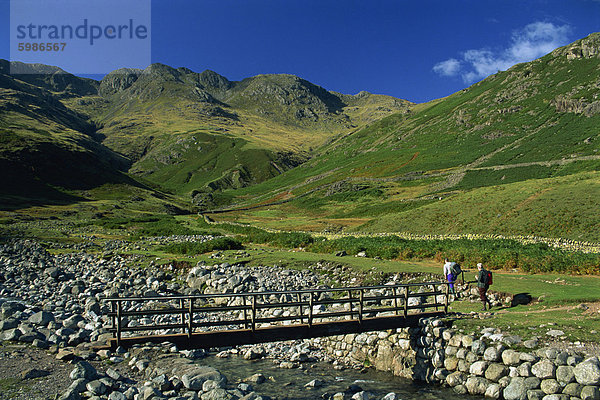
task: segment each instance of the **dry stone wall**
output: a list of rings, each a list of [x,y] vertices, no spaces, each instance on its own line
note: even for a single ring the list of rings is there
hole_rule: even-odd
[[[334,357],[363,363],[398,376],[452,387],[456,393],[484,396],[491,399],[524,400],[600,400],[600,362],[597,357],[587,357],[572,350],[559,350],[552,348],[522,351],[509,348],[511,338],[496,334],[490,329],[484,330],[481,336],[466,335],[448,327],[444,321],[439,319],[422,320],[418,328],[405,328],[380,332],[353,334],[314,339],[315,344],[321,346]]]

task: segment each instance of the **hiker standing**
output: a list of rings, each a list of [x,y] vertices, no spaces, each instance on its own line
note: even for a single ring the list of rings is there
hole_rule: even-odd
[[[449,285],[450,293],[455,294],[454,282],[456,281],[456,277],[453,272],[453,266],[457,263],[451,262],[446,258],[445,263],[443,267],[443,273],[449,283]]]
[[[477,285],[479,292],[480,298],[483,303],[483,307],[482,311],[486,311],[486,305],[488,305],[488,309],[491,309],[492,305],[487,296],[487,291],[489,287],[489,271],[484,269],[482,263],[478,263],[477,266],[478,270],[477,281]]]

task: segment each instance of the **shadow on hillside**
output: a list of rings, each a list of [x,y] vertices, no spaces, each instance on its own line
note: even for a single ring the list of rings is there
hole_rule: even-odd
[[[0,171],[5,171],[0,176],[0,211],[10,211],[32,206],[51,205],[67,205],[87,200],[82,197],[66,192],[73,190],[89,190],[110,183],[127,185],[150,190],[152,189],[121,172],[101,165],[96,165],[96,169],[89,165],[73,163],[59,163],[54,167],[47,166],[43,169],[38,168],[34,169],[0,159]]]

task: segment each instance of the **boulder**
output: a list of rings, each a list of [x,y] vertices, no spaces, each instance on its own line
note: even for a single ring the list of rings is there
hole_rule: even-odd
[[[463,372],[457,371],[450,374],[446,377],[446,382],[450,387],[454,387],[460,385],[462,385],[466,380],[466,376]]]
[[[533,376],[531,369],[532,365],[528,362],[523,363],[517,367],[517,372],[519,376],[524,377],[529,377]]]
[[[214,368],[206,366],[198,366],[189,370],[181,377],[184,387],[191,390],[198,391],[202,389],[202,385],[208,380],[213,380],[218,382],[225,383],[227,379],[219,371]]]
[[[540,384],[540,388],[544,393],[549,394],[553,394],[561,392],[562,387],[561,386],[557,380],[553,379],[543,379]]]
[[[230,400],[234,398],[234,396],[226,391],[225,389],[221,388],[216,388],[204,393],[199,397],[203,400]]]
[[[316,388],[321,387],[324,383],[323,381],[316,379],[314,379],[304,385],[304,387],[309,388]]]
[[[74,381],[73,381],[69,387],[69,389],[78,393],[81,393],[87,390],[86,385],[87,381],[85,379],[81,378]]]
[[[501,356],[502,358],[503,363],[508,366],[515,366],[519,364],[521,360],[519,352],[509,349],[504,351],[503,351]]]
[[[58,400],[81,400],[81,395],[77,392],[71,389],[67,389],[59,398],[58,396]]]
[[[600,400],[600,391],[598,387],[596,386],[584,386],[581,391],[580,396],[581,400]]]
[[[17,328],[19,324],[19,321],[13,318],[9,318],[5,320],[0,320],[0,331],[4,331]]]
[[[137,398],[139,400],[155,400],[162,399],[163,397],[162,393],[160,391],[153,387],[149,386],[143,386],[140,390],[140,391]]]
[[[532,299],[531,295],[527,293],[520,293],[514,295],[511,301],[511,307],[513,307],[519,305],[526,305],[530,303]]]
[[[118,391],[114,391],[108,396],[108,400],[128,400],[126,396],[122,393]]]
[[[532,366],[532,373],[537,377],[541,379],[546,379],[555,378],[556,367],[554,363],[547,359],[545,359],[540,361]]]
[[[458,362],[458,358],[454,357],[446,357],[444,361],[444,366],[447,370],[452,371],[456,370],[457,368]]]
[[[500,360],[501,354],[499,350],[495,347],[488,347],[484,352],[484,360],[492,362],[496,362]]]
[[[265,382],[266,378],[263,374],[259,373],[257,373],[243,380],[246,382],[257,384],[261,384],[261,383]]]
[[[574,383],[570,383],[565,386],[562,392],[565,394],[567,394],[572,397],[580,397],[583,386],[577,383],[573,382]]]
[[[29,317],[28,322],[29,322],[35,325],[42,326],[46,327],[49,323],[55,321],[54,316],[52,313],[45,311],[40,311],[36,313]]]
[[[486,347],[485,342],[482,340],[474,340],[471,347],[471,352],[474,354],[479,355],[483,355],[485,351]]]
[[[593,358],[585,361],[581,363],[574,367],[573,371],[576,381],[581,384],[585,386],[590,385],[600,385],[600,367],[597,359]]]
[[[570,400],[570,398],[568,395],[560,393],[561,394],[553,394],[547,395],[543,397],[543,400]]]
[[[483,376],[488,366],[488,362],[484,361],[477,361],[477,362],[472,363],[469,370],[470,374],[478,376]]]
[[[503,391],[503,396],[505,400],[527,400],[527,388],[525,384],[525,378],[520,377],[512,378],[509,384]]]
[[[19,302],[13,301],[8,301],[1,304],[0,309],[0,318],[2,319],[6,319],[13,316],[14,315],[18,312],[21,312],[25,310],[25,305]]]
[[[464,384],[463,386],[461,383],[461,385],[455,386],[453,389],[453,391],[459,395],[465,395],[469,392],[468,391]]]
[[[534,389],[532,390],[528,390],[527,395],[528,400],[543,400],[543,399],[546,395],[542,390],[538,389]]]
[[[497,363],[493,363],[488,366],[488,367],[485,372],[485,377],[489,380],[494,382],[498,382],[501,378],[508,375],[508,369],[505,365]]]
[[[481,377],[475,376],[471,376],[466,380],[465,386],[470,394],[475,395],[484,395],[490,383],[487,379]]]
[[[573,370],[573,367],[564,365],[562,365],[557,368],[556,373],[556,378],[557,380],[563,387],[570,383],[574,381],[575,378]]]
[[[101,395],[105,394],[108,388],[107,387],[102,381],[98,380],[94,380],[92,381],[87,383],[86,386],[87,390],[91,393],[95,395]]]
[[[463,335],[462,338],[461,342],[463,347],[467,348],[471,348],[475,339],[474,338],[473,336],[469,335]]]
[[[83,379],[87,381],[91,381],[97,378],[98,375],[96,369],[88,362],[82,360],[76,364],[74,368],[69,375],[72,380]]]
[[[162,374],[152,379],[152,382],[155,386],[158,389],[162,392],[168,391],[171,387],[171,383],[168,378],[165,374]],[[204,389],[204,385],[206,385],[206,382],[205,382],[203,386],[203,391]],[[215,382],[213,381],[207,381],[208,382]]]
[[[525,378],[525,385],[528,390],[537,389],[539,389],[541,384],[541,380],[538,378],[534,376],[533,377],[529,377]]]

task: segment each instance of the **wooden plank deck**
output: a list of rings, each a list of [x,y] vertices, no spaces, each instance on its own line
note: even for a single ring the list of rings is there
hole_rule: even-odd
[[[190,336],[186,334],[152,335],[144,335],[129,337],[121,337],[120,346],[127,348],[137,344],[170,342],[183,349],[223,347],[288,340],[312,338],[345,334],[366,332],[417,326],[421,318],[437,317],[445,315],[442,311],[413,314],[406,316],[385,316],[369,318],[338,321],[322,322],[316,322],[311,325],[305,324],[299,324],[258,328],[253,331],[249,329],[224,330],[194,333]],[[109,344],[112,349],[117,348],[117,338],[112,338]]]
[[[140,297],[117,297],[105,299],[110,305],[111,311],[106,314],[111,324],[106,328],[115,336],[108,342],[111,348],[122,346],[127,348],[136,344],[170,342],[181,348],[210,348],[336,335],[417,326],[419,319],[444,315],[448,311],[449,293],[447,282],[423,282],[407,284],[295,290],[288,291],[212,294],[189,296]],[[149,335],[139,335],[141,331],[153,332]],[[278,315],[269,314],[276,309],[280,310]],[[138,336],[129,336],[134,331]],[[209,330],[219,326],[220,330]]]

